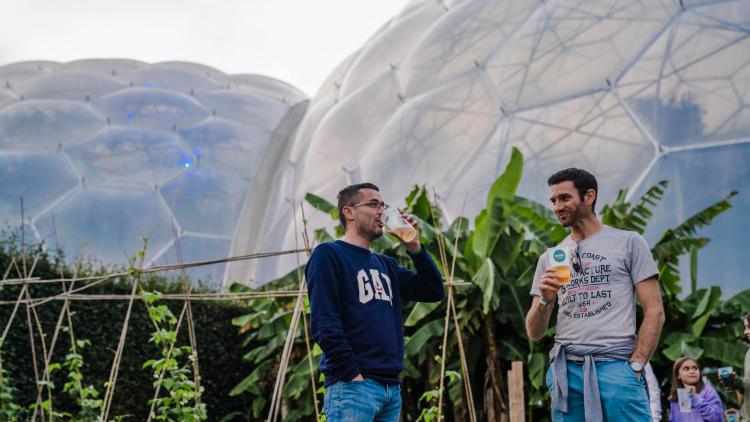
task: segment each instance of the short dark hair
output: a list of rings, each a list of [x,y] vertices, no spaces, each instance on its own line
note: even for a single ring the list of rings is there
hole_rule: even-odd
[[[579,194],[580,199],[583,200],[585,195],[588,190],[593,189],[596,194],[592,207],[592,212],[595,213],[595,207],[598,196],[598,184],[594,175],[585,170],[576,168],[568,168],[557,172],[550,176],[547,181],[549,187],[550,186],[567,181],[572,181]]]
[[[337,196],[338,202],[338,209],[339,219],[343,227],[346,227],[346,221],[343,214],[343,207],[354,205],[359,199],[359,191],[362,189],[371,189],[379,192],[379,188],[375,185],[371,183],[360,183],[352,185],[346,187],[339,192]]]
[[[750,324],[750,312],[745,315],[745,322],[746,320],[749,326]]]

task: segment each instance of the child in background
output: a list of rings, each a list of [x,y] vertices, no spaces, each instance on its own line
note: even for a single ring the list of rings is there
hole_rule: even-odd
[[[717,393],[711,385],[704,383],[700,373],[700,367],[695,359],[688,357],[682,357],[675,362],[673,369],[672,387],[668,398],[671,404],[670,409],[670,422],[723,422],[723,405]],[[690,390],[691,396],[691,411],[682,413],[678,402],[678,388],[686,388]]]

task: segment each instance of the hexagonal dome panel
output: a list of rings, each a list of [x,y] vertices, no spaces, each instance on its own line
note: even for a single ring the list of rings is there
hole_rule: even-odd
[[[158,130],[168,130],[175,127],[179,128],[193,124],[209,116],[210,112],[193,98],[187,95],[163,89],[137,88],[130,88],[100,98],[95,101],[96,106],[102,110],[111,120],[115,124]]]
[[[206,168],[196,168],[186,172],[162,188],[161,193],[174,214],[181,229],[189,232],[232,239],[245,194],[249,186],[247,181],[229,176],[222,172]]]
[[[212,118],[190,127],[180,130],[180,135],[191,148],[192,153],[202,165],[229,172],[236,176],[247,179],[252,178],[264,155],[266,148],[271,140],[272,130],[253,126],[245,125],[219,118]]]
[[[6,106],[15,102],[19,100],[19,98],[11,92],[4,89],[0,88],[0,110]]]
[[[79,142],[100,129],[104,123],[104,119],[85,103],[60,100],[30,100],[17,103],[0,111],[0,149],[54,149]]]
[[[120,77],[128,79],[136,87],[152,88],[157,86],[161,88],[186,93],[193,91],[199,91],[219,88],[220,84],[203,75],[188,71],[183,70],[169,69],[152,67],[148,67],[121,74]]]
[[[66,157],[61,152],[17,151],[0,151],[0,207],[0,216],[4,216],[9,219],[16,215],[14,223],[20,221],[21,211],[20,201],[23,197],[24,215],[31,219],[40,212],[62,198],[79,184],[79,178]],[[32,185],[35,189],[26,189]]]
[[[252,125],[264,126],[269,122],[273,122],[277,123],[284,117],[289,105],[280,101],[266,97],[253,95],[251,94],[226,90],[216,90],[207,92],[197,93],[196,96],[202,103],[211,108],[215,115],[221,117],[239,121],[249,121]]]
[[[110,76],[84,72],[71,72],[52,73],[42,78],[36,78],[25,80],[14,85],[13,89],[25,98],[30,99],[38,98],[45,99],[53,98],[58,99],[81,100],[92,99],[128,86]]]
[[[145,259],[149,260],[172,239],[173,235],[171,214],[155,192],[142,192],[117,189],[87,188],[73,194],[38,217],[34,223],[43,238],[55,239],[71,257],[81,256],[94,258],[106,263],[125,263],[124,258],[134,256],[141,247],[141,236],[148,237],[148,251]]]
[[[193,156],[174,133],[115,127],[110,127],[83,142],[66,150],[88,185],[133,186],[139,187],[160,185],[175,177],[186,169],[196,164]]]

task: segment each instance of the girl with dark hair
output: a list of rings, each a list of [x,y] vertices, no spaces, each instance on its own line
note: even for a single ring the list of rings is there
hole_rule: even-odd
[[[697,360],[690,357],[682,357],[676,361],[673,367],[673,374],[672,385],[668,399],[671,403],[670,410],[670,422],[723,422],[723,406],[717,393],[711,385],[704,383]],[[678,403],[678,388],[686,388],[690,390],[691,404],[689,412],[682,412]]]

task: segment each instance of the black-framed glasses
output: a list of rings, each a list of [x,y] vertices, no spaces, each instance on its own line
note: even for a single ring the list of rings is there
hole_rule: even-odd
[[[576,273],[582,273],[582,269],[580,256],[579,249],[579,244],[576,244],[576,246],[571,257],[571,264],[573,268]]]
[[[376,210],[380,208],[385,208],[386,204],[382,201],[374,200],[372,200],[367,202],[351,205],[348,207],[357,208],[361,206],[367,206],[371,208]]]

